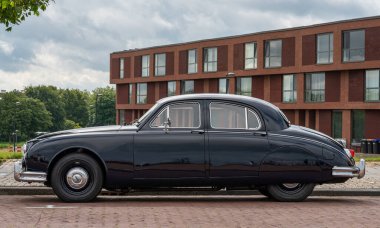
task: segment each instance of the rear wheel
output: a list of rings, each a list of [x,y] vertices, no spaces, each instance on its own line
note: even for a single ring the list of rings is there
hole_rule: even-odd
[[[268,192],[275,200],[285,202],[297,202],[305,200],[312,192],[315,186],[315,184],[290,183],[282,183],[284,184],[271,185],[267,187]]]
[[[50,181],[51,179],[51,185],[56,195],[62,200],[68,202],[85,202],[93,200],[101,191],[103,183],[103,175],[100,167],[96,160],[87,155],[75,153],[74,154],[70,154],[62,158],[57,162],[52,171]]]

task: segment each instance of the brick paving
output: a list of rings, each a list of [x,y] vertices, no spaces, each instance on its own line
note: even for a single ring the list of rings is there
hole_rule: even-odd
[[[380,163],[373,163],[367,163],[366,174],[364,178],[360,179],[355,178],[351,179],[345,183],[339,184],[328,184],[322,185],[315,187],[318,189],[380,189]],[[33,183],[29,184],[24,182],[18,182],[14,180],[13,175],[13,162],[16,160],[9,160],[0,165],[0,187],[43,187],[44,185],[40,183]]]
[[[379,227],[378,216],[378,210],[380,206],[380,197],[311,197],[303,203],[280,203],[271,201],[261,196],[245,197],[238,196],[226,197],[177,196],[143,197],[101,197],[95,202],[84,204],[74,204],[62,203],[53,196],[0,196],[0,215],[1,227],[111,227],[307,227]]]

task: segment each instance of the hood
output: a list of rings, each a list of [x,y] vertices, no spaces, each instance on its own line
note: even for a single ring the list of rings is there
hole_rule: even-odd
[[[105,126],[93,127],[83,128],[73,129],[61,131],[54,132],[45,134],[38,137],[33,140],[37,140],[46,138],[54,136],[63,135],[73,134],[88,133],[107,132],[111,131],[128,130],[135,130],[138,128],[137,127],[133,125],[125,126],[116,125],[113,125],[109,126]]]
[[[325,134],[315,130],[308,128],[300,126],[295,125],[291,125],[290,127],[284,130],[285,135],[300,137],[304,137],[313,140],[319,141],[334,147],[340,150],[344,149],[342,145],[335,140],[329,136]]]

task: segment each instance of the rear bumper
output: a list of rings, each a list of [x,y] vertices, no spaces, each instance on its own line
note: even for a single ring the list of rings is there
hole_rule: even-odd
[[[28,183],[35,182],[46,182],[47,180],[47,174],[44,172],[35,172],[25,171],[25,170],[22,165],[22,161],[18,161],[14,163],[14,178],[16,181],[23,182],[30,182]]]
[[[332,176],[335,177],[342,177],[351,178],[356,177],[359,179],[365,176],[365,165],[366,167],[365,160],[363,159],[361,159],[358,166],[348,167],[342,167],[334,166],[332,170]]]

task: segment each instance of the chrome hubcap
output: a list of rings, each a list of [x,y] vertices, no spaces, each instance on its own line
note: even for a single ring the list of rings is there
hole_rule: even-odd
[[[295,188],[299,186],[299,183],[283,183],[282,185],[287,188],[291,189]]]
[[[87,184],[89,176],[86,170],[80,167],[76,167],[72,168],[67,172],[66,179],[68,185],[72,188],[77,190],[82,188]]]

